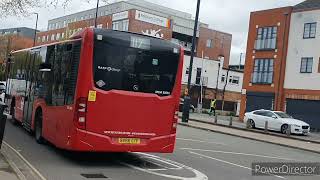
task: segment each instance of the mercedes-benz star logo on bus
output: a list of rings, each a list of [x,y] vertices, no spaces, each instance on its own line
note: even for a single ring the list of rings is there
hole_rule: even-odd
[[[138,85],[134,85],[133,88],[134,91],[138,91],[139,90],[139,86]]]

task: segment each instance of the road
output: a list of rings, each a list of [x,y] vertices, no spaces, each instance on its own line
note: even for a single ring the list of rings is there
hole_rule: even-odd
[[[175,179],[198,180],[204,179],[227,180],[270,180],[289,179],[298,180],[303,178],[305,180],[313,179],[318,180],[320,176],[305,177],[257,176],[251,176],[251,162],[320,162],[320,158],[319,154],[294,149],[221,134],[185,127],[179,126],[177,144],[175,153],[171,154],[118,153],[72,153],[59,150],[52,146],[48,145],[40,145],[35,142],[34,138],[25,131],[20,126],[15,126],[8,122],[6,128],[5,141],[13,147],[19,152],[48,180],[89,180],[101,179],[124,180],[152,180]]]

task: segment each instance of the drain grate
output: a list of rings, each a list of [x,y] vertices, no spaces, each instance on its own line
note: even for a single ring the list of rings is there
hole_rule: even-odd
[[[105,179],[109,178],[102,174],[81,174],[81,176],[82,176],[89,179],[89,178],[92,179]]]

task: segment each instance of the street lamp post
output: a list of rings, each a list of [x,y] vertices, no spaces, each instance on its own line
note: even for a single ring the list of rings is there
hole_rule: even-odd
[[[242,57],[243,53],[240,53],[240,59],[239,66],[239,70],[241,70],[242,61]]]
[[[182,122],[186,122],[187,124],[189,117],[189,111],[191,100],[191,99],[189,95],[190,90],[191,86],[191,80],[193,68],[193,62],[195,54],[195,45],[197,36],[198,24],[199,18],[200,4],[200,0],[198,0],[197,3],[196,15],[195,20],[193,36],[192,43],[191,57],[190,61],[189,70],[188,82],[187,89],[187,93],[185,94],[184,103],[183,109]]]
[[[32,13],[36,15],[36,24],[35,28],[34,37],[33,48],[36,44],[36,38],[37,30],[38,22],[39,14],[37,13]]]
[[[95,28],[97,28],[97,24],[98,12],[99,4],[99,0],[97,0],[96,12],[95,21],[95,25],[94,23]]]

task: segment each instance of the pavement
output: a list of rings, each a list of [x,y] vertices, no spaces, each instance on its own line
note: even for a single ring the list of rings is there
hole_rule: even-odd
[[[41,180],[87,180],[89,179],[138,180],[144,179],[149,180],[179,179],[177,180],[205,180],[209,179],[222,180],[276,180],[280,179],[305,180],[319,180],[319,176],[309,176],[305,177],[291,176],[285,177],[272,175],[270,176],[252,176],[251,171],[251,164],[254,162],[320,162],[320,158],[319,154],[295,148],[291,148],[244,138],[182,126],[178,126],[176,147],[174,154],[142,153],[83,153],[69,152],[58,149],[51,145],[40,145],[36,143],[34,137],[27,132],[21,127],[7,122],[5,138],[6,148],[11,147],[23,157],[30,165],[34,169],[42,176]],[[17,162],[15,162],[24,174],[27,171]],[[34,180],[30,178],[25,178],[28,180]],[[87,177],[96,177],[94,178],[85,178]]]
[[[296,135],[292,134],[290,137],[290,138],[299,140],[317,143],[320,143],[320,133],[316,132],[312,132],[307,135]],[[189,117],[191,121],[195,121],[203,123],[211,124],[215,125],[214,122],[214,116],[210,116],[207,114],[191,113]],[[265,133],[263,129],[248,129],[246,128],[246,124],[241,121],[240,122],[238,117],[233,117],[232,126],[230,127],[238,129],[248,130],[256,132]],[[226,116],[218,116],[218,120],[217,125],[228,126],[229,126],[230,117]],[[288,137],[278,132],[270,131],[268,132],[271,136],[272,135],[283,137]],[[181,117],[182,115],[180,112],[179,116]]]
[[[9,165],[9,163],[2,153],[1,151],[0,153],[0,179],[3,180],[19,180],[19,179],[16,172],[15,171],[12,166]]]
[[[320,153],[320,144],[317,134],[312,134],[308,136],[292,136],[288,137],[288,136],[273,132],[264,133],[264,131],[258,130],[249,130],[245,128],[245,124],[241,122],[237,121],[233,122],[233,127],[229,127],[229,121],[225,120],[218,120],[218,124],[213,124],[214,118],[213,116],[198,115],[196,114],[190,114],[190,119],[188,123],[179,122],[180,125],[191,127],[204,130],[226,134],[254,140],[285,146],[300,149],[317,153]]]

